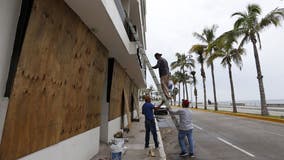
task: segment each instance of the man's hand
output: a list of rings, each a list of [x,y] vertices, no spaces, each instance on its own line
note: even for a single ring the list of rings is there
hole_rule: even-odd
[[[160,105],[163,105],[165,103],[165,99],[164,101],[163,99]]]

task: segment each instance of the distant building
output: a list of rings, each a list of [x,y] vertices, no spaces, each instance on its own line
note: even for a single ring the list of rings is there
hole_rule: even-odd
[[[146,28],[145,19],[145,0],[21,0],[1,0],[0,5],[0,98],[0,160],[22,159],[47,160],[71,160],[90,159],[98,152],[100,141],[109,142],[117,131],[131,125],[131,120],[139,116],[136,109],[138,105],[138,88],[146,88],[145,75],[145,66],[140,54],[146,48],[145,35]]]

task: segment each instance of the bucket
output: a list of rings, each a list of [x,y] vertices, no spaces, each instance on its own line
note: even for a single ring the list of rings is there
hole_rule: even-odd
[[[121,158],[122,152],[118,152],[112,151],[111,154],[111,160],[121,160]]]

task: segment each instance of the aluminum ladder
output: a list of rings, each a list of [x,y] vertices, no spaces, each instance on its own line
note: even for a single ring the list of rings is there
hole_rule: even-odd
[[[139,40],[138,35],[133,25],[129,19],[127,19],[127,22],[133,35],[138,47],[140,53],[142,57],[141,58],[144,63],[145,63],[148,68],[151,75],[157,88],[159,93],[164,101],[164,103],[169,110],[171,110],[171,107],[168,100],[164,94],[162,90],[161,85],[158,80],[156,75],[151,65],[147,56],[146,55],[144,48],[142,46],[140,41]],[[170,115],[174,123],[176,128],[178,129],[178,121],[175,115],[171,114],[171,112],[169,112]]]
[[[165,95],[162,89],[161,84],[160,84],[152,66],[150,63],[148,58],[145,53],[144,49],[140,49],[140,54],[141,52],[142,59],[148,68],[152,78],[156,86],[159,93],[162,97],[162,98],[164,101],[164,103],[169,110],[171,110],[171,107],[168,100]],[[178,121],[176,117],[174,117],[176,116],[170,113],[172,112],[169,112],[170,115],[177,129],[178,127]]]

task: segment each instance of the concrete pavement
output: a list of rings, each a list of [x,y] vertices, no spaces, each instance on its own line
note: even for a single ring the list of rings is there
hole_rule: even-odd
[[[155,148],[153,138],[151,134],[150,136],[150,149],[145,149],[144,147],[145,143],[145,133],[144,120],[144,116],[142,115],[139,122],[133,122],[128,133],[124,133],[124,137],[125,137],[127,141],[124,146],[127,148],[122,156],[122,160],[162,160],[166,159],[163,146],[163,141],[162,143],[160,132],[157,128],[159,141],[161,146],[157,149],[153,149]],[[109,145],[105,144],[101,144],[99,153],[94,157],[90,160],[110,160],[111,158],[111,150]],[[149,153],[149,152],[151,148],[153,156],[152,157]]]

